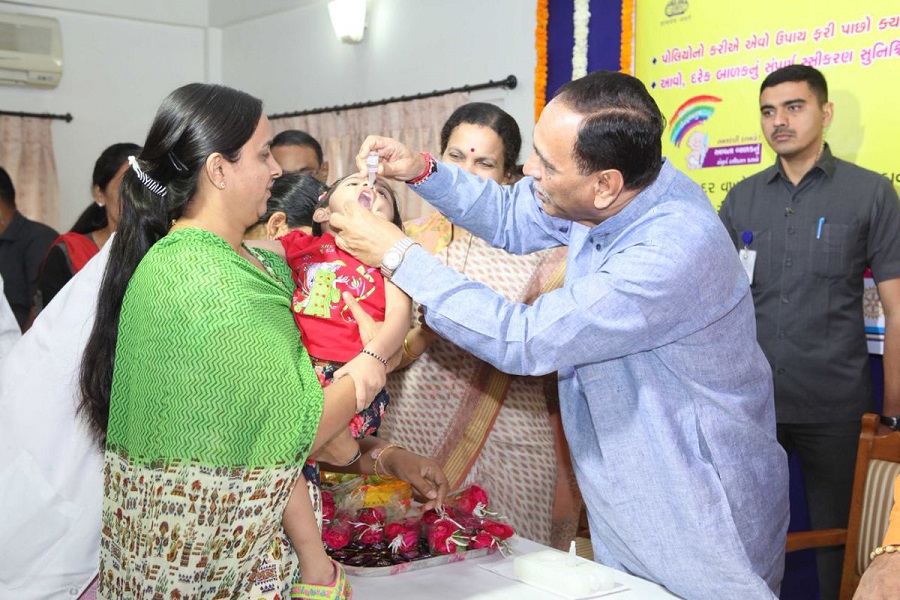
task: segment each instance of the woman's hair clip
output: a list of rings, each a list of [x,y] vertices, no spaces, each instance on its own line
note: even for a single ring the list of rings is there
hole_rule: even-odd
[[[189,168],[182,162],[178,158],[173,151],[168,152],[168,157],[171,163],[178,173],[182,173],[186,172]]]
[[[143,172],[139,165],[138,160],[133,156],[128,156],[128,161],[132,169],[144,186],[152,192],[162,197],[165,197],[168,189],[162,184]]]

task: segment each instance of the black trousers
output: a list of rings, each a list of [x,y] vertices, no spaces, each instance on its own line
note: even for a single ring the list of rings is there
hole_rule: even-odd
[[[777,439],[789,455],[795,451],[798,455],[802,469],[810,521],[813,529],[847,527],[857,451],[862,420],[854,422],[807,424],[777,423]],[[844,552],[843,546],[817,549],[817,569],[821,600],[838,600]]]

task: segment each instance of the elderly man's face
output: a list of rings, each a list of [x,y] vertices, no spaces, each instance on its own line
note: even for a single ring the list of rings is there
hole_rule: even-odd
[[[574,152],[578,129],[583,117],[558,101],[551,101],[544,109],[535,128],[533,137],[534,149],[524,166],[524,174],[534,178],[533,190],[536,198],[541,202],[543,210],[549,215],[564,218],[591,226],[596,225],[600,220],[594,201],[595,195],[592,177],[580,173],[575,161]]]
[[[318,158],[314,149],[308,146],[292,145],[281,145],[272,147],[271,152],[281,167],[284,173],[303,173],[314,177],[325,183],[328,175],[327,163],[320,164]]]

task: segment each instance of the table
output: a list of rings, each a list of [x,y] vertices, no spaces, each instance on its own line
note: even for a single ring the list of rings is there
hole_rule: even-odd
[[[418,570],[396,575],[376,577],[347,576],[352,584],[355,598],[362,600],[402,600],[411,599],[434,600],[477,600],[481,599],[538,600],[551,600],[558,597],[549,596],[546,592],[520,582],[505,578],[482,568],[477,565],[504,560],[513,560],[512,556],[505,558],[497,553],[487,556]],[[658,585],[617,570],[616,581],[625,585],[630,589],[602,597],[614,600],[669,600],[679,598]],[[546,546],[516,536],[510,540],[513,555],[546,550]]]

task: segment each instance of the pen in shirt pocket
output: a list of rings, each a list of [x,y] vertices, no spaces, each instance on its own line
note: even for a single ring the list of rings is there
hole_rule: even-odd
[[[816,236],[816,240],[821,239],[821,235],[823,226],[825,223],[825,217],[820,217],[818,221],[817,231]]]

